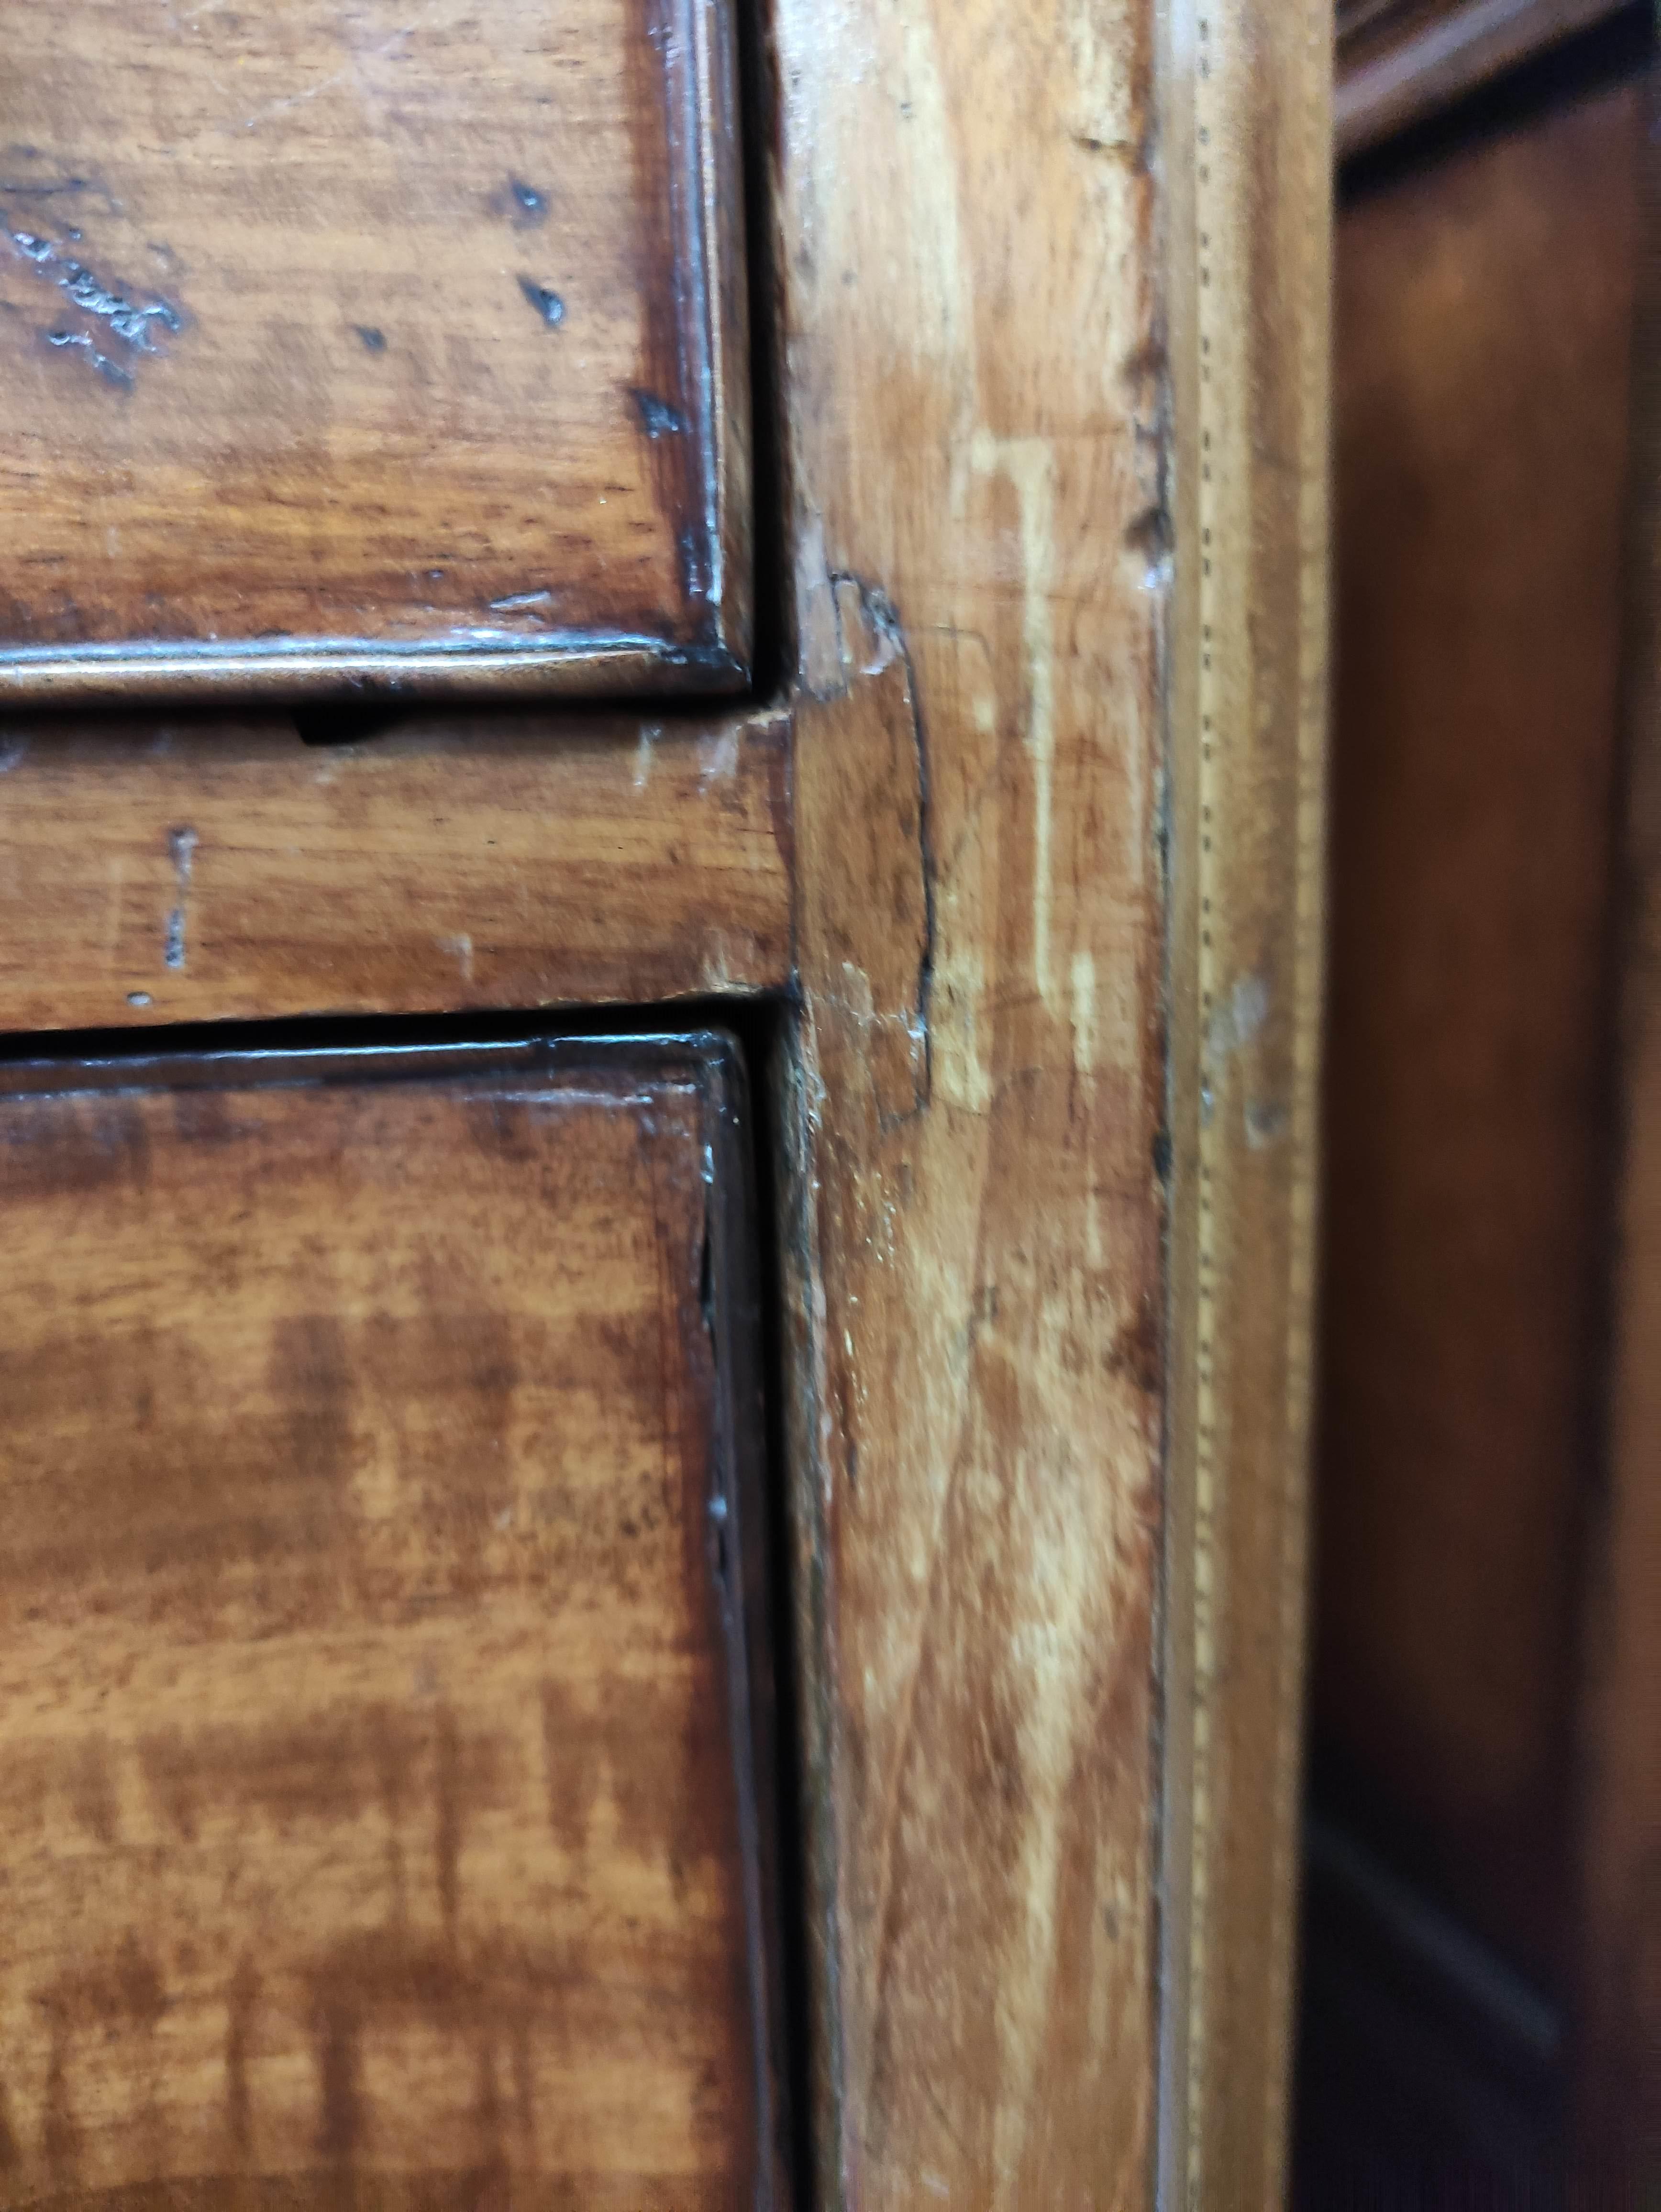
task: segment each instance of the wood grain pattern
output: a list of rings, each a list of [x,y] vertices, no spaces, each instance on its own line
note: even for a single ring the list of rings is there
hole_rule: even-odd
[[[1631,84],[1534,118],[1359,197],[1342,213],[1337,285],[1339,680],[1335,708],[1332,964],[1315,1724],[1328,1747],[1407,1816],[1427,1854],[1418,1871],[1489,1937],[1566,1997],[1573,1978],[1573,1736],[1582,1556],[1602,1377],[1609,1138],[1607,1099],[1621,589],[1642,101]]]
[[[1632,470],[1625,597],[1628,620],[1623,707],[1628,761],[1621,830],[1622,939],[1620,969],[1621,1147],[1608,1428],[1608,1475],[1586,1594],[1583,1784],[1580,2148],[1590,2201],[1648,2204],[1661,2196],[1661,79],[1652,73],[1639,93],[1638,335],[1634,357]]]
[[[783,988],[793,967],[788,722],[758,714],[723,725],[435,720],[368,742],[318,749],[301,744],[291,723],[131,727],[13,724],[0,739],[0,1030],[59,1029],[338,1012],[395,1012],[623,1002]]]
[[[484,12],[459,0],[293,0],[278,11],[99,0],[50,9],[10,0],[0,9],[0,337],[9,405],[0,439],[0,693],[61,696],[339,684],[735,689],[749,659],[748,398],[730,11],[726,0],[509,0]]]
[[[36,1068],[0,1097],[0,1188],[9,1250],[0,1342],[0,1746],[6,1940],[0,1955],[0,2194],[6,2203],[709,2207],[776,2203],[771,2064],[744,1658],[756,1528],[755,1371],[734,1337],[754,1328],[711,1214],[733,1199],[734,1092],[714,1048],[693,1044]]]
[[[1153,174],[1153,12],[1139,1],[778,0],[772,19],[782,116],[776,185],[800,653],[796,783],[802,1031],[792,1080],[793,1389],[802,1648],[818,1661],[803,1692],[821,2027],[817,2057],[822,2197],[852,2207],[1144,2204],[1150,2199],[1155,2101],[1154,1595],[1159,1568],[1163,1288],[1159,660],[1166,581]]]
[[[1340,156],[1360,151],[1451,104],[1503,71],[1620,12],[1627,0],[1347,0],[1338,6],[1338,79],[1335,99],[1335,136]]]

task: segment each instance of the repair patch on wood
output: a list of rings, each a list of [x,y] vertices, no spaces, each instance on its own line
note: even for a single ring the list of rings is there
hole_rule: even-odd
[[[171,2204],[684,2208],[778,2203],[765,1682],[759,1644],[757,1375],[742,1237],[741,1084],[718,1043],[692,1041],[52,1066],[12,1074],[0,1097],[0,1194],[9,1251],[0,1334],[0,2203],[159,2204],[154,2185],[206,2187]]]
[[[727,0],[288,0],[281,9],[235,9],[219,0],[0,0],[0,688],[52,696],[220,686],[296,690],[338,684],[733,688],[748,654],[747,404]]]

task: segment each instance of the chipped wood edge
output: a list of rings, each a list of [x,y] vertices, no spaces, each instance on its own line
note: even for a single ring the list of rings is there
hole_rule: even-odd
[[[1324,857],[1333,23],[1328,0],[1163,0],[1161,52],[1176,578],[1169,641],[1171,1247],[1164,1745],[1164,1861],[1159,2202],[1169,2208],[1278,2203],[1285,2197],[1306,1547]]]

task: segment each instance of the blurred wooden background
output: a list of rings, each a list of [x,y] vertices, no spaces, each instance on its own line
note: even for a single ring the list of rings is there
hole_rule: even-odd
[[[1639,1775],[1661,1763],[1655,1663],[1640,1648],[1661,1602],[1661,1527],[1642,1542],[1647,1425],[1628,1409],[1647,1346],[1626,1319],[1661,1265],[1632,1216],[1647,1121],[1661,1124],[1661,1085],[1642,1072],[1642,875],[1631,850],[1645,793],[1644,612],[1655,583],[1646,546],[1645,184],[1653,30],[1640,8],[1427,6],[1351,0],[1339,9],[1340,208],[1336,246],[1336,662],[1324,1275],[1299,2160],[1303,2198],[1321,2204],[1360,2175],[1402,2191],[1463,2175],[1544,2201],[1595,2179],[1620,2191],[1658,2181],[1652,2098],[1661,2002],[1661,1826]]]

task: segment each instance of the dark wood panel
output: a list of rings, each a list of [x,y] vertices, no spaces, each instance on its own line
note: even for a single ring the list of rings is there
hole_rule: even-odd
[[[0,8],[0,345],[8,403],[0,435],[0,691],[36,696],[361,682],[572,688],[734,687],[749,654],[747,405],[740,218],[727,0],[505,0],[486,10],[453,0],[411,11],[386,0],[295,0],[273,9],[7,0]]]
[[[205,2185],[216,2203],[709,2206],[775,2202],[776,2096],[757,1775],[770,1776],[760,1637],[759,1408],[744,1237],[741,1084],[723,1047],[687,1043],[64,1066],[15,1071],[0,1098],[0,1204],[9,1259],[0,1299],[0,2193],[7,2203],[135,2203],[140,2185]]]
[[[310,748],[289,723],[67,728],[14,724],[0,736],[0,1030],[58,1029],[240,1018],[621,1002],[784,988],[792,972],[788,724],[759,716],[709,726],[537,720],[435,722],[360,744]]]
[[[1327,1744],[1417,1826],[1433,1875],[1485,1929],[1562,1987],[1573,1917],[1568,1839],[1579,1534],[1595,1470],[1598,1313],[1606,1266],[1607,1024],[1620,562],[1640,127],[1637,92],[1623,87],[1410,173],[1345,209],[1338,251],[1339,587],[1324,1373],[1315,1716]]]

